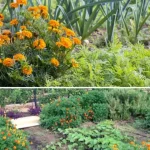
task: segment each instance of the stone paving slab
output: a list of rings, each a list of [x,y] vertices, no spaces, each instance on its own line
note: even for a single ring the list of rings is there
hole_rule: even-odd
[[[40,125],[40,121],[38,120],[40,120],[39,116],[30,116],[28,117],[24,117],[16,119],[13,119],[11,120],[12,124],[16,125],[16,128],[19,129],[31,127]]]

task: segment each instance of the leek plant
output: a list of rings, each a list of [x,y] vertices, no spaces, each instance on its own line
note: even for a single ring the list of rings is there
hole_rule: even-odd
[[[150,0],[139,0],[141,1],[136,0],[136,3],[128,6],[127,10],[129,10],[129,9],[131,10],[133,15],[132,16],[128,14],[130,12],[128,11],[127,11],[127,15],[125,17],[124,15],[123,21],[127,35],[129,36],[130,40],[132,43],[136,43],[138,40],[138,36],[143,27],[147,20],[150,16],[150,11],[148,11],[148,8],[150,4]],[[128,21],[130,18],[130,23],[132,24],[128,25]]]

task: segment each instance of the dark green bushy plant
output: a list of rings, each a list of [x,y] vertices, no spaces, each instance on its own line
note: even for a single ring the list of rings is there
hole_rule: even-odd
[[[108,105],[106,104],[95,104],[97,103],[93,104],[92,108],[94,113],[94,119],[93,117],[94,121],[100,121],[106,119],[108,119],[109,109],[108,110]]]
[[[43,108],[41,113],[40,116],[41,126],[45,128],[53,128],[51,129],[64,128],[75,127],[81,124],[82,120],[81,116],[82,114],[82,110],[79,103],[77,101],[66,99],[58,99],[60,100],[56,100],[48,104]]]
[[[88,92],[82,96],[82,100],[81,103],[82,107],[86,108],[87,106],[87,109],[90,105],[90,107],[95,103],[106,103],[107,102],[103,91],[99,90],[92,90]]]
[[[106,119],[108,119],[108,113],[109,113],[107,101],[103,90],[92,90],[86,93],[87,94],[82,95],[81,102],[80,102],[83,109],[85,109],[85,110],[93,112],[94,115],[90,116],[92,115],[87,116],[85,116],[89,114],[88,113],[87,111],[84,115],[87,119],[88,117],[94,121],[98,121]]]

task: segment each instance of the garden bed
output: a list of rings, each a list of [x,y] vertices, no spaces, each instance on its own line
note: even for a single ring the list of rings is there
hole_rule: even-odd
[[[32,146],[31,144],[32,150],[41,150],[41,148],[45,148],[45,145],[49,145],[51,142],[55,142],[58,141],[61,136],[55,132],[41,128],[42,127],[38,126],[36,127],[26,128],[22,130],[26,131],[29,135],[29,138],[32,142]],[[143,141],[148,141],[146,140],[150,139],[150,133],[148,133],[148,130],[146,130],[136,129],[131,126],[131,121],[130,123],[126,121],[118,121],[115,123],[115,127],[121,131],[128,134],[129,135],[133,137],[141,143]],[[86,122],[81,125],[81,127],[88,128],[94,125],[92,122]],[[64,149],[62,150],[67,150],[64,146]],[[132,124],[134,122],[133,120]]]

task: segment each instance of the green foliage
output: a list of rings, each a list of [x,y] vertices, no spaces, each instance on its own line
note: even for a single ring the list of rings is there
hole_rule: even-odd
[[[29,146],[29,142],[27,141],[27,137],[25,133],[23,131],[19,130],[16,129],[12,127],[13,128],[3,127],[5,128],[0,128],[0,146],[1,144],[0,150],[12,149],[15,150],[13,149],[25,150],[30,149]]]
[[[86,94],[82,95],[82,97],[81,104],[83,108],[88,108],[94,104],[97,103],[101,103],[99,104],[103,103],[106,103],[107,102],[103,91],[99,90],[90,90],[92,91],[88,91]]]
[[[45,149],[50,150],[59,150],[66,146],[67,150],[80,149],[80,150],[91,149],[95,150],[99,149],[104,150],[111,150],[116,148],[119,149],[124,150],[122,149],[138,150],[139,146],[138,143],[136,146],[132,145],[129,144],[129,143],[132,139],[132,138],[125,135],[120,132],[119,130],[115,129],[112,123],[112,122],[107,121],[99,123],[95,126],[88,128],[76,128],[72,129],[60,130],[58,131],[62,134],[65,135],[65,140],[64,138],[60,139],[60,141],[50,145]],[[144,149],[145,148],[141,149],[144,150]]]
[[[150,110],[149,107],[148,108],[150,102],[149,97],[149,93],[142,90],[134,89],[109,89],[111,90],[106,90],[105,93],[106,97],[108,101],[109,109],[109,116],[110,118],[115,120],[118,119],[128,119],[132,116],[136,117],[139,116],[145,116],[148,111]],[[142,102],[141,100],[142,98]]]
[[[38,99],[41,104],[44,104],[49,103],[60,96],[59,95],[58,93],[53,93],[55,94],[50,94],[42,96]]]
[[[146,115],[145,123],[144,124],[146,128],[150,128],[150,113],[149,111]]]
[[[132,4],[128,6],[127,7],[125,14],[123,17],[123,21],[127,35],[128,35],[131,42],[133,43],[137,43],[138,39],[138,36],[143,27],[150,16],[150,13],[148,9],[150,3],[149,0],[142,0],[140,1],[136,1],[136,3],[134,4]],[[131,17],[131,11],[133,15]]]
[[[0,129],[3,128],[9,127],[7,128],[9,128],[13,126],[12,123],[11,123],[9,118],[3,117],[0,116]]]
[[[108,119],[109,112],[108,105],[106,104],[93,104],[92,107],[92,109],[94,113],[94,119],[93,117],[94,121],[96,121],[97,122],[103,120]]]
[[[109,48],[101,49],[101,50],[91,46],[90,51],[88,48],[82,47],[83,48],[79,52],[74,54],[76,59],[78,62],[80,66],[79,68],[75,70],[71,70],[67,71],[65,75],[59,78],[55,79],[46,79],[46,86],[59,86],[80,87],[78,86],[85,87],[98,87],[111,86],[130,87],[128,86],[142,87],[149,86],[150,84],[150,65],[149,67],[150,61],[150,52],[147,48],[146,50],[143,45],[139,44],[133,45],[129,45],[125,48],[116,42],[116,44]]]
[[[29,101],[30,101],[31,97],[32,91],[31,89],[6,89],[8,90],[4,89],[1,89],[0,92],[1,97],[0,98],[0,105],[1,107],[5,107],[5,105],[12,103],[25,103]]]
[[[59,99],[47,104],[46,105],[42,110],[41,115],[40,113],[40,118],[41,126],[45,128],[54,129],[63,128],[76,127],[81,124],[82,120],[81,116],[82,112],[81,108],[79,107],[79,103],[78,103],[72,99],[71,100],[67,99]]]

